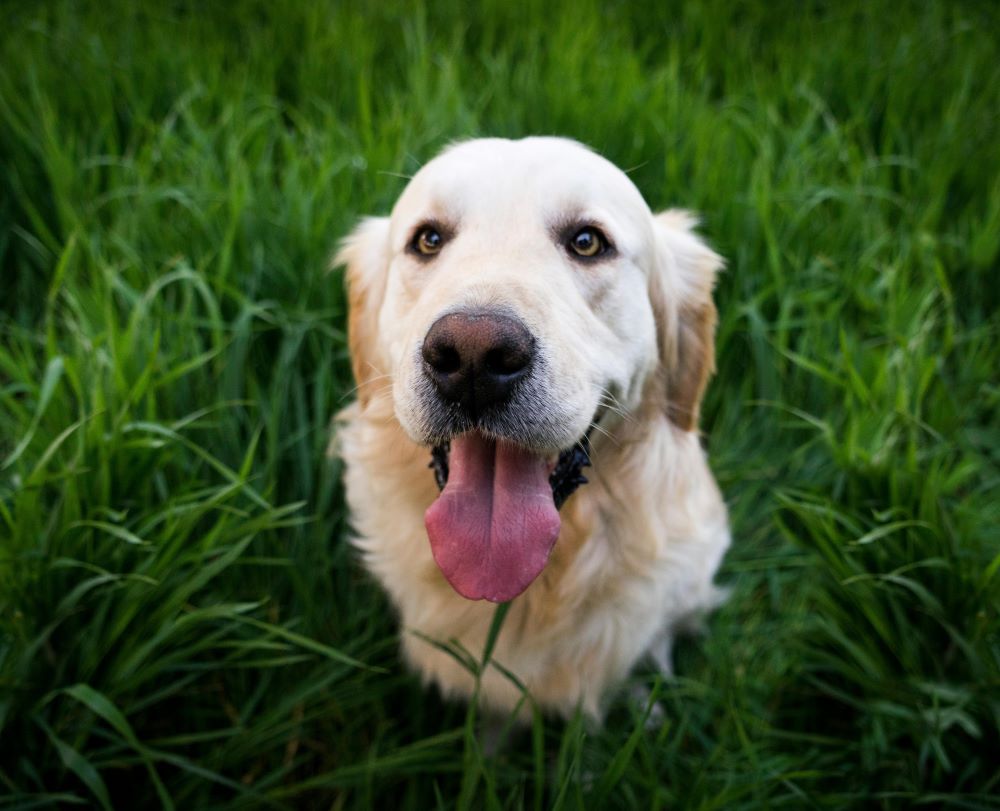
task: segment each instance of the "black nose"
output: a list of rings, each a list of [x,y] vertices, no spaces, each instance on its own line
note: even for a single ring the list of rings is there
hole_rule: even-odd
[[[488,409],[499,406],[509,400],[516,383],[528,373],[535,353],[535,341],[522,322],[505,314],[481,310],[452,313],[442,316],[431,327],[424,339],[422,350],[425,371],[443,397],[461,408],[466,415],[474,418]]]

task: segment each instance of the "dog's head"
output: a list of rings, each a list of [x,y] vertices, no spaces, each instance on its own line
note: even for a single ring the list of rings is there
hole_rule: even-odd
[[[448,448],[448,484],[424,517],[436,561],[453,587],[466,597],[505,601],[522,592],[543,569],[561,525],[548,479],[560,453],[580,443],[597,420],[610,424],[624,414],[646,413],[654,406],[666,413],[678,431],[695,430],[702,391],[713,366],[714,308],[710,294],[721,260],[692,233],[693,218],[672,210],[654,217],[633,183],[609,162],[576,143],[555,137],[518,140],[482,139],[455,145],[421,169],[406,188],[389,217],[368,219],[346,240],[336,261],[348,266],[350,350],[362,408],[391,391],[395,417],[415,443]]]

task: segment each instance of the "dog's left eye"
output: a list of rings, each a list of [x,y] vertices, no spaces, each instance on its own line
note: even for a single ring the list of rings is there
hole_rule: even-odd
[[[585,258],[592,258],[605,253],[608,249],[607,240],[599,230],[591,226],[587,226],[576,232],[569,241],[568,247],[575,255]]]
[[[444,243],[444,239],[441,233],[435,227],[427,225],[419,229],[415,235],[411,243],[410,249],[421,255],[429,257],[439,253]]]

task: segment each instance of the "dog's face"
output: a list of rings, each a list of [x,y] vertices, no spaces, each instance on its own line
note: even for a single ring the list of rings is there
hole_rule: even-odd
[[[466,597],[506,600],[521,592],[542,569],[560,528],[548,479],[560,453],[578,444],[598,420],[602,427],[640,409],[643,399],[658,398],[679,429],[692,430],[702,389],[711,367],[714,314],[710,293],[719,259],[690,232],[691,221],[676,211],[655,218],[632,183],[612,164],[576,143],[551,137],[520,140],[483,139],[454,146],[420,170],[407,186],[389,218],[366,220],[346,243],[339,260],[349,265],[351,356],[362,404],[391,393],[396,420],[416,443],[447,448],[448,484],[425,518],[436,560],[453,586]]]

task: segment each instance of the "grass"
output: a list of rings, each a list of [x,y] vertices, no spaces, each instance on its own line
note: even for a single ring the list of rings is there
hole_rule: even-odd
[[[782,2],[458,4],[237,2],[218,6],[43,1],[5,6],[0,42],[0,809],[69,807],[230,808],[997,808],[1000,791],[1000,192],[1000,17],[993,6],[971,2],[791,4]],[[361,214],[386,212],[411,172],[455,137],[559,132],[587,142],[626,168],[654,208],[680,204],[703,212],[705,233],[730,262],[720,285],[719,371],[705,402],[703,425],[713,465],[731,508],[735,540],[721,577],[734,591],[703,637],[680,645],[676,680],[638,671],[664,709],[662,721],[646,729],[645,709],[617,699],[603,729],[539,718],[495,758],[481,752],[468,711],[425,692],[399,662],[392,612],[349,548],[338,467],[324,458],[330,415],[350,397],[341,278],[326,271],[330,251]]]

